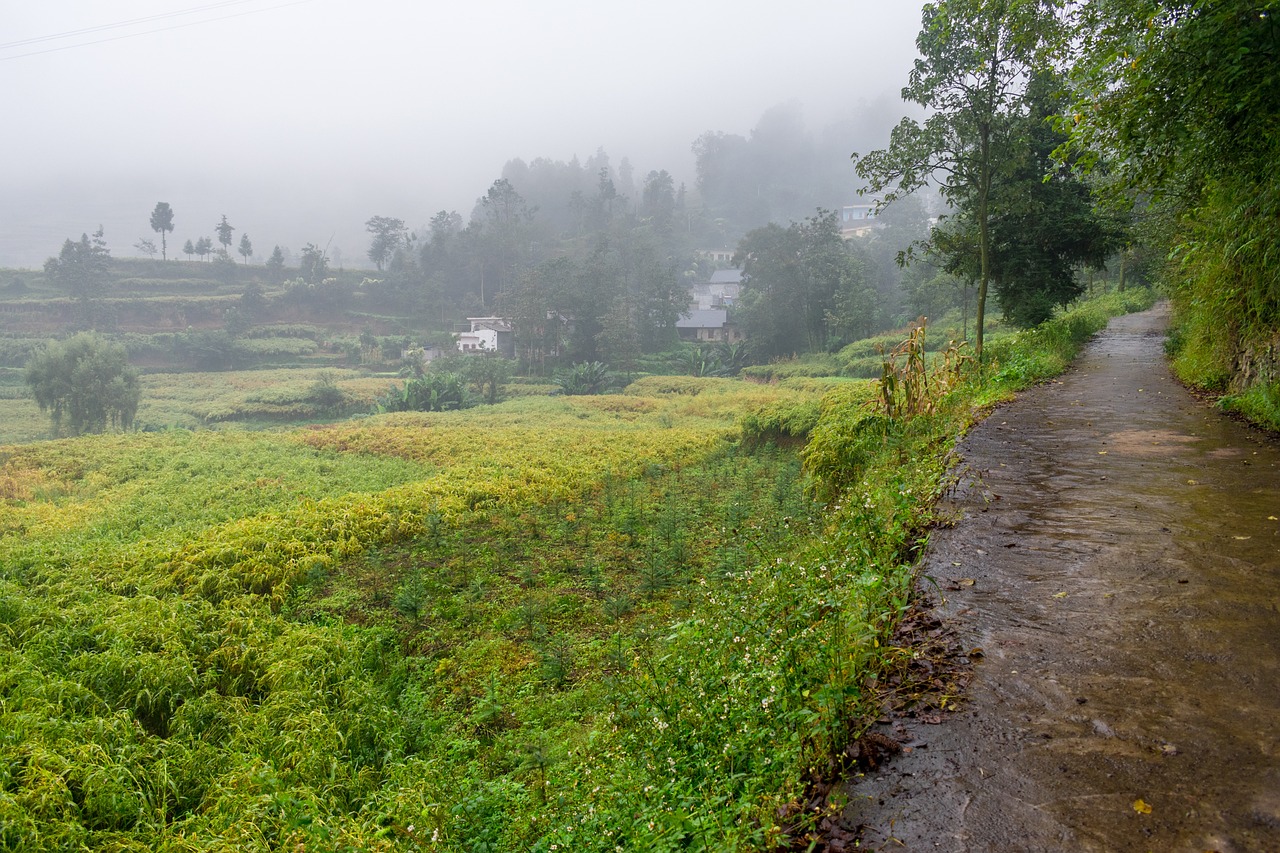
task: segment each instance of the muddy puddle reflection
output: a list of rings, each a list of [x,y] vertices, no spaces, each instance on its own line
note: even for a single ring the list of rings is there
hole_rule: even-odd
[[[906,721],[914,747],[887,768],[852,785],[846,821],[865,825],[864,846],[884,850],[1280,851],[1280,448],[1195,401],[1169,378],[1162,351],[1165,314],[1159,309],[1118,319],[1087,350],[1071,373],[995,412],[961,446],[967,474],[957,496],[958,524],[934,536],[925,570],[946,593],[942,611],[958,627],[967,645],[984,649],[963,708],[939,726]]]

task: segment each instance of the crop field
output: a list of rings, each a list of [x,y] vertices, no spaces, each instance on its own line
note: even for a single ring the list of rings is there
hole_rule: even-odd
[[[370,411],[375,400],[395,381],[395,377],[379,377],[345,369],[283,368],[259,370],[144,374],[141,378],[142,398],[136,421],[144,427],[161,428],[172,426],[188,428],[231,422],[253,425],[278,424],[325,416],[307,399],[311,386],[327,376],[350,398],[349,410]]]
[[[392,376],[373,376],[352,369],[283,368],[233,371],[141,374],[142,395],[134,426],[142,430],[185,429],[231,425],[260,428],[370,411],[376,399],[398,380]],[[28,442],[50,437],[49,415],[40,413],[23,380],[23,370],[15,368],[0,368],[0,444]],[[324,379],[330,379],[345,394],[348,402],[337,412],[321,411],[309,397],[314,384]]]
[[[902,596],[901,574],[853,566],[892,554],[839,537],[819,539],[823,511],[806,495],[797,454],[762,443],[745,450],[740,423],[748,412],[814,411],[829,381],[767,387],[728,380],[664,378],[639,382],[624,395],[525,399],[462,412],[390,415],[277,432],[174,430],[0,446],[0,850],[533,849],[710,849],[761,845],[781,831],[774,810],[799,792],[801,763],[848,722],[857,668],[887,623],[880,591]]]

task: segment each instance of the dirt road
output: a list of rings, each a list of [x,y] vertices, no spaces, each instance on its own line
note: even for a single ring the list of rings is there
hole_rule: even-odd
[[[1161,352],[1166,315],[1161,308],[1117,319],[1088,347],[1072,372],[994,412],[961,445],[966,472],[956,498],[957,524],[935,534],[924,569],[947,598],[941,609],[968,647],[982,648],[963,708],[938,726],[906,720],[914,748],[851,787],[846,822],[864,825],[863,846],[880,850],[1021,851],[1280,851],[1280,447],[1204,406],[1171,380]]]

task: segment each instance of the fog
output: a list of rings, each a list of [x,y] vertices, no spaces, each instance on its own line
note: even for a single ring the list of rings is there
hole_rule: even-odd
[[[629,10],[584,0],[482,0],[471,4],[377,0],[204,0],[69,0],[38,4],[4,0],[4,44],[0,46],[0,104],[6,127],[0,189],[0,266],[37,266],[63,242],[102,225],[113,255],[131,256],[140,237],[155,238],[147,219],[157,200],[173,205],[176,229],[168,238],[171,258],[185,239],[211,234],[221,214],[252,239],[260,257],[278,243],[297,251],[305,242],[337,246],[346,265],[361,264],[368,242],[363,223],[373,215],[394,216],[418,228],[441,208],[468,213],[511,158],[586,158],[602,147],[615,165],[626,156],[637,175],[664,168],[692,188],[695,180],[691,143],[706,130],[747,135],[766,109],[796,100],[815,135],[839,121],[850,128],[849,151],[886,135],[904,108],[897,98],[914,58],[921,2],[795,0],[787,4],[717,0],[653,0]],[[850,202],[857,187],[850,168]]]

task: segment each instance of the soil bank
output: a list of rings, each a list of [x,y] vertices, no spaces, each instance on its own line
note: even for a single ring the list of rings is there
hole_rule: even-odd
[[[1088,346],[1071,372],[995,411],[961,443],[962,479],[955,496],[956,525],[934,533],[923,570],[945,597],[940,613],[960,632],[965,648],[982,648],[962,709],[935,726],[907,719],[912,748],[885,767],[850,784],[846,823],[863,826],[863,847],[881,850],[1012,851],[1280,851],[1280,446],[1203,405],[1171,379],[1162,353],[1166,308],[1117,318]]]

